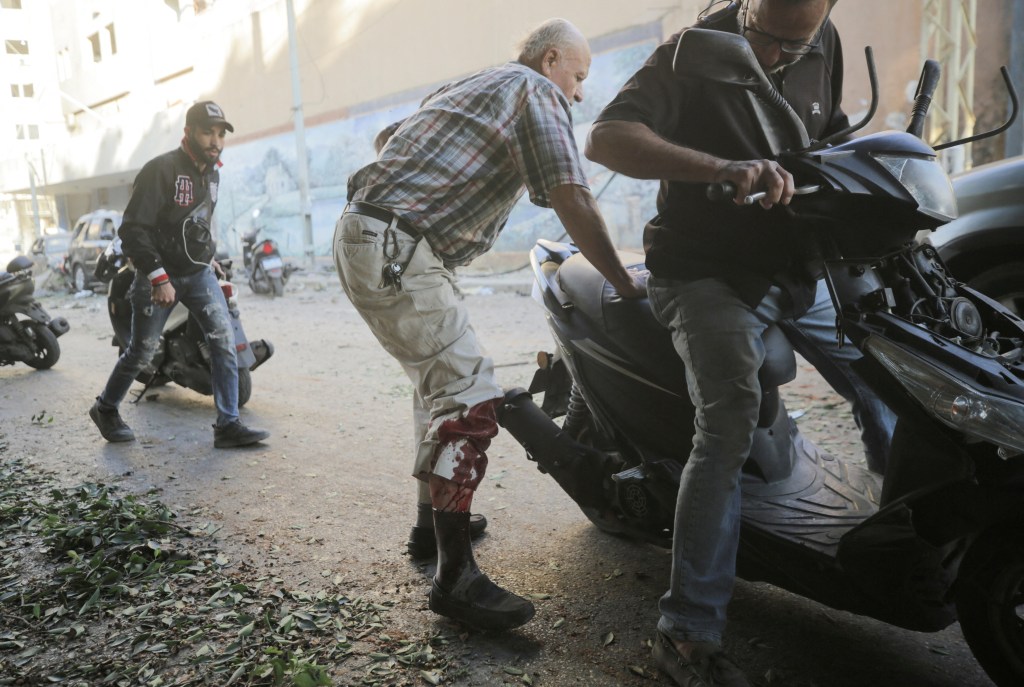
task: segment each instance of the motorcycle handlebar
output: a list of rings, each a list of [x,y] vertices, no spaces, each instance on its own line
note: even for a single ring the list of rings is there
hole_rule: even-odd
[[[708,184],[706,188],[706,197],[713,202],[719,202],[733,199],[736,194],[736,185],[727,181]],[[806,185],[808,186],[797,187],[794,191],[794,195],[804,195],[814,193],[822,189],[820,185]],[[743,205],[751,205],[763,199],[767,195],[764,191],[744,196]]]
[[[936,60],[930,59],[925,62],[920,76],[912,110],[912,117],[907,132],[921,139],[922,136],[925,118],[929,110],[933,95],[937,87],[941,72],[940,64]]]

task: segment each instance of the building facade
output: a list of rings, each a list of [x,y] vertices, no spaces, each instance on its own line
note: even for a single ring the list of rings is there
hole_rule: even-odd
[[[371,140],[379,128],[411,112],[423,96],[449,80],[512,58],[516,41],[548,16],[562,16],[574,22],[591,39],[594,61],[584,103],[573,109],[580,145],[597,113],[660,41],[693,21],[708,0],[667,0],[661,5],[579,0],[293,0],[298,69],[290,66],[287,0],[0,0],[0,28],[6,47],[0,72],[0,232],[23,243],[50,226],[70,227],[80,214],[99,208],[124,209],[135,174],[148,159],[179,144],[186,108],[196,100],[210,98],[222,105],[237,131],[228,137],[215,227],[222,245],[237,253],[239,236],[256,223],[291,256],[304,253],[294,124],[293,81],[301,88],[315,253],[329,253],[334,222],[344,205],[346,178],[373,155]],[[862,48],[873,44],[881,80],[882,102],[873,129],[900,127],[909,112],[908,95],[921,67],[921,26],[927,0],[839,2],[832,16],[843,36],[847,65],[845,105],[852,119],[866,110],[869,92]],[[622,246],[637,246],[643,223],[653,211],[655,184],[619,178],[593,164],[587,170],[613,231]],[[983,0],[984,11],[978,12],[978,100],[997,103],[984,112],[998,117],[998,65],[1007,63],[1012,46],[1004,28],[1014,22],[1013,0]],[[524,202],[515,212],[498,248],[525,249],[539,236],[557,237],[562,231],[552,213],[539,211]],[[1002,156],[1002,151],[975,151],[975,155]]]

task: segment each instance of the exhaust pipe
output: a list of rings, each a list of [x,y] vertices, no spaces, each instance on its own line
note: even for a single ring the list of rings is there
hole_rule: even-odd
[[[575,441],[533,402],[531,394],[524,389],[514,388],[506,392],[504,401],[498,413],[498,421],[526,450],[528,458],[536,462],[540,471],[551,475],[569,496],[581,507],[606,508],[608,503],[603,486],[603,467],[609,457],[602,452]]]

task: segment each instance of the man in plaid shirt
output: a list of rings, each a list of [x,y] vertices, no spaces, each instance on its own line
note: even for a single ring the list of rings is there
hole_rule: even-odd
[[[509,629],[526,623],[534,614],[532,603],[495,585],[476,565],[469,539],[486,525],[480,516],[469,516],[472,498],[486,471],[486,449],[497,432],[496,409],[503,397],[490,360],[482,354],[465,309],[454,295],[454,266],[465,265],[491,247],[524,189],[534,204],[554,209],[572,239],[624,298],[646,296],[642,276],[628,272],[620,263],[582,171],[572,129],[571,105],[583,99],[582,83],[590,68],[590,51],[584,36],[566,20],[552,19],[535,29],[523,42],[518,59],[449,84],[427,98],[417,112],[378,135],[379,158],[350,177],[347,206],[335,229],[334,258],[345,291],[383,347],[402,364],[413,384],[415,435],[418,443],[413,474],[420,480],[418,517],[408,546],[413,556],[437,552],[438,563],[429,598],[431,610],[482,629]]]

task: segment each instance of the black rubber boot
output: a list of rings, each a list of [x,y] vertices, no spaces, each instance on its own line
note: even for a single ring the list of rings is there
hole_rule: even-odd
[[[433,509],[429,503],[418,503],[417,508],[417,515],[416,524],[412,527],[407,544],[407,550],[411,557],[419,559],[433,558],[437,553],[437,545],[434,532]],[[480,514],[470,514],[469,531],[471,540],[477,540],[484,532],[488,523],[486,517]]]
[[[475,564],[469,534],[469,514],[433,510],[433,514],[437,543],[438,563],[429,598],[429,607],[434,612],[482,630],[506,630],[523,625],[534,616],[535,610],[531,602],[503,589],[491,581]]]

